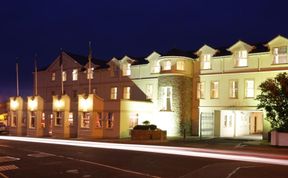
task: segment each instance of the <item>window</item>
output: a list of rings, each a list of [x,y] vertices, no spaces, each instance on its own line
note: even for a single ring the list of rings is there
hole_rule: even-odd
[[[61,126],[62,124],[63,112],[56,112],[55,122],[55,126]]]
[[[236,65],[237,67],[241,67],[248,66],[247,61],[247,56],[248,54],[246,50],[241,50],[237,52],[236,52],[235,56],[236,55],[235,61],[236,59]]]
[[[94,68],[88,68],[87,71],[87,79],[93,79]]]
[[[12,111],[11,125],[12,127],[16,127],[17,125],[17,112],[16,111]]]
[[[153,95],[153,85],[152,84],[148,84],[146,87],[146,98],[148,99],[152,99]]]
[[[211,69],[211,54],[204,54],[202,57],[201,64],[201,68],[204,69]]]
[[[245,80],[245,97],[248,98],[253,98],[254,96],[254,80]]]
[[[73,126],[74,118],[73,117],[73,113],[71,112],[70,111],[68,119],[69,125],[69,126]]]
[[[158,61],[154,61],[152,62],[151,63],[151,73],[159,73],[160,71],[160,65]]]
[[[67,79],[67,75],[66,71],[62,71],[62,81],[66,81]]]
[[[36,112],[35,111],[31,111],[30,120],[29,124],[29,128],[35,128],[36,122],[35,124],[36,120]]]
[[[111,67],[111,77],[115,77],[119,76],[119,67],[114,65]]]
[[[219,98],[219,82],[218,81],[214,81],[212,82],[211,83],[211,98],[214,99]]]
[[[137,124],[138,126],[138,122],[139,114],[138,113],[134,114],[136,113],[132,113],[131,115],[130,113],[129,122],[129,129],[133,129]]]
[[[163,64],[163,70],[171,70],[171,61],[167,60],[168,61],[164,61]]]
[[[54,72],[53,71],[51,78],[52,81],[55,81],[56,77],[56,73]]]
[[[176,64],[176,70],[180,70],[183,71],[184,69],[184,61],[177,61]]]
[[[231,80],[229,83],[229,97],[232,98],[238,98],[238,81],[234,80]]]
[[[287,46],[282,46],[284,47],[278,47],[273,49],[274,60],[273,63],[276,64],[282,64],[287,63]]]
[[[113,128],[114,120],[114,113],[110,112],[108,112],[107,124],[107,128]]]
[[[130,87],[124,87],[123,92],[123,99],[130,99]]]
[[[90,120],[91,116],[90,112],[84,112],[82,113],[81,122],[81,128],[89,128],[90,126]]]
[[[127,76],[131,75],[131,64],[129,63],[125,64],[123,64],[123,76]]]
[[[110,99],[112,100],[116,100],[117,98],[117,87],[113,87],[111,88],[111,92]]]
[[[167,111],[172,111],[172,87],[163,87],[162,89],[163,95],[163,99],[162,110]]]
[[[78,79],[78,70],[77,69],[73,69],[72,74],[72,79],[73,81],[77,81]]]
[[[204,99],[205,95],[205,82],[201,82],[197,83],[197,99]]]
[[[45,113],[44,112],[42,113],[41,126],[43,128],[45,128]]]
[[[98,128],[102,128],[102,113],[98,112],[97,114],[96,121],[96,127]]]

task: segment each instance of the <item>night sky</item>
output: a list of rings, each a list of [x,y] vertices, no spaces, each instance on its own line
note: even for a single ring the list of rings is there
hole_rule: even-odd
[[[103,1],[91,0],[80,1],[72,0],[47,0],[35,1],[13,0],[9,1],[1,1],[0,8],[0,59],[1,63],[0,78],[1,83],[0,92],[0,100],[4,101],[9,96],[14,96],[16,92],[15,69],[16,58],[18,57],[20,73],[20,95],[25,96],[32,94],[32,78],[34,56],[37,52],[39,67],[44,67],[50,64],[57,56],[60,48],[81,55],[88,55],[88,41],[92,41],[93,56],[105,60],[109,60],[113,57],[123,57],[123,55],[140,56],[148,56],[153,50],[163,53],[172,48],[179,48],[185,50],[196,50],[205,44],[215,47],[228,47],[240,39],[249,43],[265,42],[280,34],[288,38],[288,2],[284,0],[201,0],[121,0],[107,0]]]

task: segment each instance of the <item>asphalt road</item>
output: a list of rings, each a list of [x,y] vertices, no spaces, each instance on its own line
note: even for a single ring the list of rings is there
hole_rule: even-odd
[[[119,178],[156,177],[207,178],[273,178],[288,178],[287,166],[274,165],[236,161],[195,157],[181,156],[155,153],[151,153],[132,151],[127,151],[111,149],[105,149],[81,147],[36,143],[0,140],[0,177],[23,178],[74,178],[115,177]]]

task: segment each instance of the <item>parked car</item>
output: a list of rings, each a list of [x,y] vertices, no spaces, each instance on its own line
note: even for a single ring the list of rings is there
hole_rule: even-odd
[[[6,125],[4,123],[0,123],[0,134],[7,134],[8,133],[8,129]]]

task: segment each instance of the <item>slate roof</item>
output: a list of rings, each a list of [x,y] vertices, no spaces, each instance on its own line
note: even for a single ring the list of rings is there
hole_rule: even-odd
[[[189,57],[194,59],[197,58],[197,55],[194,54],[196,50],[194,51],[185,51],[180,49],[175,48],[171,49],[162,55],[165,56],[180,56]]]
[[[85,66],[88,62],[88,56],[84,56],[76,54],[70,53],[72,52],[66,52],[65,50],[65,53],[69,55],[72,58],[77,61],[80,65]],[[109,67],[106,63],[108,62],[99,59],[93,58],[92,58],[91,62],[96,65],[97,65],[101,66],[98,68],[105,68]]]

